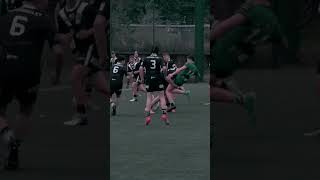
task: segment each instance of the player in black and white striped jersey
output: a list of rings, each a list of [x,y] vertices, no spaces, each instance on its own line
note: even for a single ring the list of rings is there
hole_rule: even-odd
[[[134,56],[130,55],[132,56],[129,56],[129,60],[127,64],[127,70],[128,78],[129,80],[127,84],[127,88],[129,88],[129,85],[133,83],[133,72],[135,68]]]
[[[58,33],[65,35],[66,40],[66,44],[70,44],[70,48],[72,48],[73,52],[76,56],[76,63],[73,68],[72,77],[74,94],[76,101],[76,112],[77,112],[72,120],[65,122],[65,125],[73,126],[80,125],[87,125],[87,118],[86,111],[88,103],[88,97],[83,88],[87,85],[86,79],[91,79],[96,89],[103,94],[103,95],[107,100],[109,97],[108,86],[103,67],[102,68],[104,62],[100,63],[99,55],[96,46],[94,32],[94,23],[97,16],[97,11],[96,7],[83,0],[66,0],[66,5],[59,11],[59,15],[57,20],[58,24]]]

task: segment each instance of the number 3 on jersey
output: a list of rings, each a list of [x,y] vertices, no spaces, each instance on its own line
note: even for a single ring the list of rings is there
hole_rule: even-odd
[[[151,69],[156,69],[156,60],[150,60],[152,67],[151,65]]]
[[[119,71],[119,67],[118,66],[114,66],[113,70],[113,74],[117,74]]]
[[[10,30],[10,35],[14,36],[18,36],[22,35],[25,31],[25,23],[29,22],[28,21],[28,18],[24,16],[15,16],[12,22]]]

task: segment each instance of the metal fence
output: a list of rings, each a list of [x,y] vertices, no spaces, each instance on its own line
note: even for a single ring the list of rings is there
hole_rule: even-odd
[[[156,45],[159,46],[162,51],[167,51],[173,54],[189,54],[194,52],[195,44],[195,25],[154,25],[156,26],[150,25],[132,24],[130,25],[124,25],[118,26],[114,29],[111,37],[112,49],[117,52],[122,54],[131,53],[135,50],[137,50],[142,53],[149,53],[153,45],[153,37]],[[209,55],[210,49],[209,34],[210,28],[209,23],[204,25],[205,31],[204,39],[205,53]]]

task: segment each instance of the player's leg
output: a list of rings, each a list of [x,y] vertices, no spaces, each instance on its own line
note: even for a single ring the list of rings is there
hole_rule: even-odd
[[[53,47],[53,52],[56,64],[55,69],[55,73],[53,77],[52,78],[52,84],[55,85],[59,84],[61,80],[61,76],[63,67],[65,53],[64,49],[62,45],[61,45],[58,44]]]
[[[117,114],[117,107],[120,107],[118,106],[119,104],[119,100],[121,96],[122,92],[122,84],[119,84],[117,81],[113,88],[110,89],[114,89],[115,98],[112,99],[112,103],[111,106],[112,110],[112,114],[113,116]]]
[[[116,91],[116,97],[114,101],[115,105],[114,110],[115,111],[114,114],[115,116],[117,113],[117,109],[119,106],[119,101],[121,97],[122,91],[123,90],[119,89]]]
[[[116,110],[114,110],[116,105],[115,103],[115,99],[116,87],[114,81],[110,81],[110,107],[112,111],[111,115],[114,116],[116,112],[113,112]]]
[[[171,91],[171,92],[175,94],[179,94],[186,95],[190,93],[190,91],[188,91],[179,87],[180,88],[176,88]]]
[[[87,76],[89,71],[88,70],[85,66],[79,63],[75,65],[74,66],[72,72],[72,86],[73,92],[76,102],[76,113],[72,119],[71,121],[68,121],[63,124],[70,126],[85,125],[87,124],[87,108],[86,110],[87,102],[87,97],[85,91],[85,80]]]
[[[152,94],[149,90],[146,94],[147,98],[146,99],[145,114],[145,125],[149,125],[151,122],[151,110],[152,98]]]
[[[100,71],[95,72],[93,76],[94,76],[94,79],[95,89],[102,94],[105,99],[108,100],[110,98],[109,85],[109,84],[105,76],[105,73],[103,71],[99,70]]]
[[[138,86],[138,84],[135,80],[132,84],[132,93],[133,97],[130,101],[130,102],[134,102],[137,101]]]
[[[157,109],[159,108],[160,104],[160,96],[158,95],[154,97],[153,98],[152,103],[151,107],[152,107],[151,113],[154,114]]]
[[[175,111],[176,109],[175,100],[174,102],[175,96],[173,92],[176,88],[171,84],[169,84],[166,90],[166,94],[168,99],[169,105],[168,109],[166,110],[169,112]]]
[[[145,86],[143,84],[139,83],[138,84],[138,90],[143,92],[146,93],[147,92]]]
[[[165,96],[165,94],[164,90],[162,91],[160,91],[159,97],[161,109],[162,111],[161,119],[164,123],[165,122],[166,125],[170,125],[170,124],[167,112],[167,104]]]
[[[86,82],[85,86],[85,90],[88,102],[87,101],[87,105],[88,109],[97,111],[98,110],[100,109],[98,105],[97,105],[92,101],[92,97],[94,86],[94,80],[90,74],[89,74],[86,80],[84,81]]]
[[[18,102],[19,100],[20,108],[19,112],[17,115],[17,122],[15,128],[14,126],[15,137],[15,141],[11,143],[10,148],[10,152],[6,169],[14,170],[18,168],[19,166],[19,148],[21,144],[25,139],[28,135],[31,129],[32,122],[31,121],[31,117],[34,110],[34,106],[36,102],[38,90],[38,86],[36,86],[29,89],[24,90],[18,93],[17,96]]]
[[[6,114],[7,109],[7,105],[12,101],[13,97],[10,91],[6,91],[2,88],[0,86],[0,170],[6,167],[7,162],[10,152],[11,143],[15,141],[15,140],[12,128],[8,125],[8,120]]]
[[[240,105],[244,107],[248,113],[249,117],[249,120],[252,125],[255,125],[256,121],[255,112],[255,100],[256,98],[255,93],[244,93],[240,90],[235,82],[232,78],[227,78],[221,79],[215,77],[214,76],[213,85],[210,89],[212,98],[212,100],[216,102],[231,103],[235,103]]]

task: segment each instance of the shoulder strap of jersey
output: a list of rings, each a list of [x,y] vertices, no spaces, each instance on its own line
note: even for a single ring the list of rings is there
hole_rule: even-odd
[[[86,2],[82,2],[78,8],[76,14],[76,22],[74,22],[78,25],[81,24],[82,16],[83,18],[83,13],[85,9],[89,4]]]

